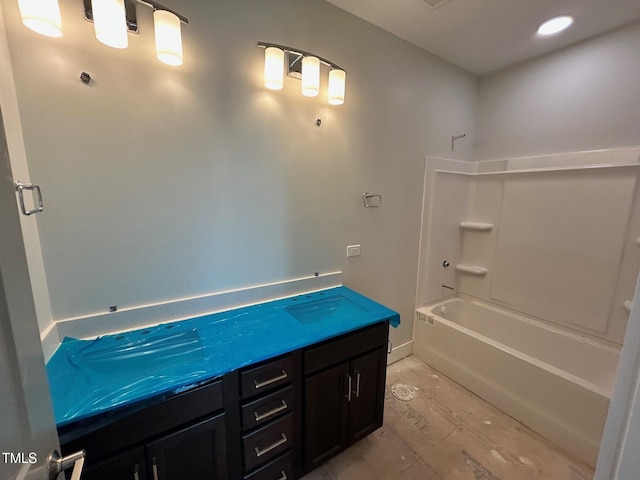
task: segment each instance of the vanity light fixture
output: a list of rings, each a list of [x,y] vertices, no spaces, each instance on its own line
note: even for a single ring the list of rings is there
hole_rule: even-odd
[[[340,105],[344,103],[346,84],[346,71],[334,63],[319,56],[302,50],[280,45],[262,42],[258,42],[257,46],[265,49],[264,82],[265,86],[270,89],[279,90],[283,88],[285,69],[288,76],[301,80],[301,95],[312,97],[318,95],[320,91],[320,76],[322,65],[330,67],[329,75],[327,99],[330,105]]]
[[[329,71],[328,94],[328,103],[334,105],[340,105],[344,103],[346,72],[340,69],[333,69]]]
[[[181,22],[177,15],[167,10],[155,10],[153,13],[154,23],[155,39],[157,58],[162,62],[169,65],[178,66],[183,64],[182,38],[181,35]]]
[[[544,36],[551,35],[558,33],[564,30],[570,26],[573,22],[573,17],[566,15],[561,15],[552,18],[542,23],[538,28],[537,33]]]
[[[265,54],[264,77],[264,83],[267,88],[274,90],[279,90],[283,88],[284,70],[284,51],[276,47],[265,47]]]
[[[174,11],[152,0],[83,0],[85,15],[86,20],[93,21],[96,37],[99,41],[114,48],[126,48],[128,44],[128,32],[138,33],[136,9],[135,3],[140,3],[153,8],[155,39],[157,56],[160,61],[169,65],[182,65],[183,59],[181,29],[181,23],[188,24],[188,19]],[[23,23],[30,29],[47,36],[58,37],[62,35],[60,13],[58,0],[18,0]]]
[[[123,49],[128,47],[128,41],[126,20],[125,5],[124,0],[91,0],[92,14],[96,38],[102,43],[113,48]]]
[[[58,0],[18,0],[19,8],[23,24],[32,30],[43,35],[51,37],[62,37],[61,17]]]
[[[319,94],[320,82],[320,62],[317,57],[309,55],[302,58],[301,85],[301,89],[302,95],[309,97],[314,97]]]
[[[119,14],[117,18],[113,17],[108,21],[112,29],[120,31],[124,28],[126,40],[126,32],[138,33],[137,17],[135,3],[139,3],[154,8],[154,29],[157,58],[163,63],[175,66],[182,65],[183,59],[181,29],[181,23],[188,24],[188,19],[176,12],[152,0],[83,0],[86,19],[96,24],[96,35],[99,40],[108,45],[117,48],[126,48],[126,41],[118,44],[108,43],[98,36],[98,23],[102,23],[102,12],[95,7],[102,3],[123,3],[124,10],[119,9]],[[124,47],[117,47],[124,43]]]

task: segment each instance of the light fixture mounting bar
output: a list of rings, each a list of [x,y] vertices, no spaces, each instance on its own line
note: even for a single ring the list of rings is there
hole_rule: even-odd
[[[308,52],[299,49],[277,44],[264,42],[257,42],[257,46],[262,48],[275,47],[280,49],[284,51],[289,54],[297,55],[298,57],[313,56],[317,58],[321,63],[334,69],[342,70],[346,72],[346,70],[334,63],[313,53]]]

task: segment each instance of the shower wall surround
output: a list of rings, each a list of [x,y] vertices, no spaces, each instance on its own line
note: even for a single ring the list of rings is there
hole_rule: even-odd
[[[640,148],[619,149],[470,163],[431,158],[427,159],[427,169],[417,299],[418,307],[455,293],[466,294],[524,313],[541,320],[616,344],[622,344],[629,313],[626,305],[631,301],[640,265]]]

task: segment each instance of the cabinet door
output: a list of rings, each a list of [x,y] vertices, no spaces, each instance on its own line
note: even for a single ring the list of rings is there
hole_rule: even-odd
[[[305,379],[304,438],[304,470],[308,471],[315,467],[347,446],[347,425],[349,380],[348,382],[349,367],[348,363],[344,363]]]
[[[351,401],[349,405],[348,434],[348,443],[352,444],[383,425],[384,393],[386,373],[386,352],[385,348],[381,348],[351,361],[350,373],[352,380],[352,386]]]
[[[146,448],[147,462],[151,469],[153,480],[212,480],[227,479],[225,428],[224,413],[196,424],[148,444]]]
[[[87,465],[84,469],[82,475],[83,480],[147,480],[144,452],[144,447],[139,447],[114,456],[97,463],[91,463],[91,451],[87,455]]]

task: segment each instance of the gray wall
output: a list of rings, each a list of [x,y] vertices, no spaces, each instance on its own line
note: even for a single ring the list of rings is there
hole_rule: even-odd
[[[466,140],[456,143],[456,158],[470,159],[473,143],[477,78],[324,2],[313,0],[187,0],[168,4],[191,20],[183,29],[185,64],[179,68],[166,67],[155,59],[150,9],[138,5],[139,35],[132,36],[127,50],[113,50],[98,42],[77,1],[61,0],[64,36],[58,40],[39,36],[21,25],[15,0],[2,0],[31,179],[44,186],[46,214],[37,217],[54,320],[106,311],[111,304],[124,308],[338,270],[343,270],[345,284],[401,312],[403,325],[391,335],[395,344],[411,341],[425,155],[450,156],[450,136],[466,132]],[[328,106],[323,98],[302,98],[297,81],[287,78],[284,91],[272,92],[262,87],[263,50],[256,47],[257,40],[294,46],[330,59],[348,69],[346,103],[339,107]],[[383,194],[383,208],[363,209],[361,201],[364,190]],[[361,243],[362,256],[345,259],[346,244]],[[94,78],[89,86],[79,81],[82,70]]]
[[[481,78],[479,92],[474,158],[481,160],[640,145],[640,54],[640,23],[635,23],[568,48]]]

